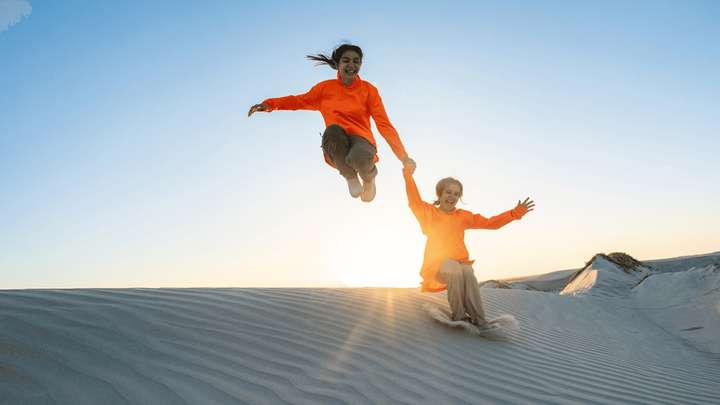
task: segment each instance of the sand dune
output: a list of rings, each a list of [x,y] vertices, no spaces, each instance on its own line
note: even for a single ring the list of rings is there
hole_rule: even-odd
[[[652,274],[651,270],[645,266],[641,266],[631,269],[625,269],[609,260],[603,257],[596,257],[583,269],[574,275],[560,292],[561,295],[569,295],[586,294],[611,297],[616,296],[625,296],[629,294],[631,290],[641,282]]]
[[[446,305],[443,295],[420,294],[416,289],[94,289],[86,290],[28,290],[0,291],[0,404],[111,404],[358,403],[635,403],[720,403],[720,357],[702,352],[664,330],[629,298],[620,300],[591,296],[563,296],[535,291],[483,289],[484,302],[489,315],[513,314],[523,326],[508,343],[486,340],[434,323],[421,308],[426,303]]]
[[[538,275],[514,278],[502,280],[499,282],[507,284],[509,288],[531,290],[551,292],[558,292],[564,288],[568,281],[579,269],[572,269],[570,270],[564,270]]]
[[[706,267],[710,265],[716,265],[720,264],[720,252],[714,252],[714,253],[685,256],[672,258],[649,260],[644,261],[644,263],[652,267],[654,272],[671,272],[684,271],[691,268]]]
[[[667,332],[676,336],[701,351],[720,355],[720,266],[713,265],[700,268],[694,268],[684,271],[653,275],[645,280],[633,290],[632,296],[637,308]]]

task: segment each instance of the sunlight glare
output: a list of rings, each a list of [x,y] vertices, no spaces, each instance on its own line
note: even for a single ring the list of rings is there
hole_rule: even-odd
[[[348,287],[403,287],[408,288],[417,287],[420,282],[419,272],[422,255],[422,244],[418,247],[416,241],[400,240],[393,240],[394,233],[389,232],[382,235],[375,234],[372,239],[368,240],[363,249],[373,253],[370,255],[357,255],[354,261],[349,260],[342,249],[334,249],[329,263],[333,263],[331,271],[337,274],[342,284]]]

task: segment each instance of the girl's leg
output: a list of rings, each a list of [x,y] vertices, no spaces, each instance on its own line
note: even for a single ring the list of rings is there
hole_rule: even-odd
[[[438,273],[438,279],[443,283],[447,285],[447,296],[451,311],[452,320],[462,320],[466,318],[465,298],[464,296],[466,291],[463,270],[459,262],[447,258],[440,266]]]
[[[362,191],[360,196],[362,201],[369,202],[373,200],[376,194],[376,189],[374,179],[377,174],[377,170],[374,162],[374,158],[376,151],[375,147],[368,141],[362,137],[354,135],[349,135],[350,147],[346,160],[346,162],[349,166],[358,171],[360,176],[363,180],[363,184]]]
[[[360,136],[350,134],[348,135],[349,143],[349,150],[346,159],[346,163],[351,167],[357,171],[364,182],[372,181],[377,174],[377,169],[374,160],[376,149],[371,143],[364,138]]]
[[[336,167],[342,176],[348,179],[353,178],[357,176],[357,171],[347,164],[346,161],[350,147],[350,142],[348,136],[343,128],[335,123],[326,128],[322,137],[322,148],[325,154]]]
[[[461,266],[464,280],[464,305],[465,309],[470,316],[472,321],[476,324],[480,326],[486,323],[485,315],[480,294],[480,289],[472,267],[470,264],[463,263]]]
[[[335,166],[342,176],[347,180],[349,191],[352,197],[356,198],[362,193],[363,189],[357,175],[357,171],[346,162],[350,148],[350,141],[344,129],[338,125],[334,124],[327,127],[322,136],[322,148],[324,153]]]

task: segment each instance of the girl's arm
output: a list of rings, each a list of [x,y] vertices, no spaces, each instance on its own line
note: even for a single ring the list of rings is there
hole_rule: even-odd
[[[368,104],[370,111],[370,113],[380,134],[384,137],[396,156],[401,162],[405,163],[409,157],[400,138],[398,133],[390,121],[385,110],[383,102],[377,89],[373,86],[369,84],[369,93]]]
[[[488,218],[485,217],[480,214],[469,214],[466,223],[469,229],[498,229],[515,220],[521,219],[529,210],[522,204],[519,204],[514,208],[495,216]]]
[[[403,171],[403,176],[405,181],[407,198],[408,198],[408,204],[411,210],[425,232],[425,227],[430,224],[433,212],[435,208],[431,205],[423,201],[422,200],[413,177],[412,176],[412,172],[415,168],[405,168]]]
[[[322,83],[319,83],[314,86],[306,93],[298,95],[292,95],[284,97],[266,99],[261,103],[267,107],[267,109],[263,110],[269,112],[275,110],[319,110],[322,93]]]

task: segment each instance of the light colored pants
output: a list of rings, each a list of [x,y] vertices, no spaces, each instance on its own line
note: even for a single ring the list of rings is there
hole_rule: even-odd
[[[469,317],[472,322],[478,325],[482,325],[486,323],[485,314],[483,309],[479,286],[471,265],[466,263],[461,263],[455,260],[447,259],[442,262],[437,275],[439,281],[447,285],[447,296],[451,311],[453,320],[463,320]]]

